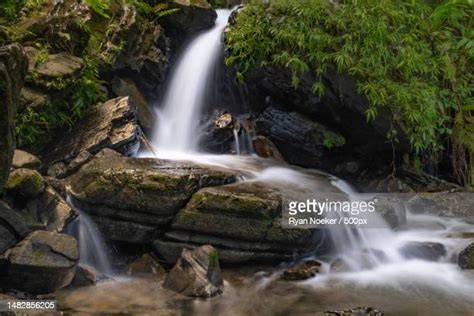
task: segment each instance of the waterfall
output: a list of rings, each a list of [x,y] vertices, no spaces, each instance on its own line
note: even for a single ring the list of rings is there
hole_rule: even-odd
[[[85,213],[75,208],[79,215],[68,227],[66,232],[76,238],[79,244],[80,258],[80,264],[88,265],[94,267],[98,271],[106,275],[114,275],[114,270],[109,255],[109,250],[101,234],[93,220]],[[67,200],[69,205],[74,206],[69,196]]]
[[[221,36],[232,10],[217,10],[218,16],[214,27],[198,36],[184,49],[182,54],[177,60],[164,96],[157,112],[157,125],[152,140],[158,151],[163,150],[182,152],[192,152],[197,150],[197,144],[199,143],[198,130],[199,117],[212,85],[209,81],[219,55],[222,51]]]

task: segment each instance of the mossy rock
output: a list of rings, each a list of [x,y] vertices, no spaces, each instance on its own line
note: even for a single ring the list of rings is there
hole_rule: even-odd
[[[40,173],[34,170],[21,168],[12,172],[7,182],[6,188],[9,192],[23,196],[29,198],[33,198],[44,192],[45,186],[45,182],[43,178]]]

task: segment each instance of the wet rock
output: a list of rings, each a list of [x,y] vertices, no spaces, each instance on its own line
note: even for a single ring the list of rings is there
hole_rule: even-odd
[[[407,201],[406,205],[408,209],[412,212],[416,214],[420,214],[424,213],[431,214],[440,214],[443,208],[443,206],[442,206],[431,199],[423,197],[419,195],[415,195],[415,196]]]
[[[205,0],[172,0],[170,3],[170,8],[175,8],[180,10],[161,19],[160,22],[164,27],[168,36],[172,39],[172,45],[174,51],[184,42],[184,40],[188,37],[199,32],[213,27],[218,14],[212,8],[210,4]]]
[[[471,243],[464,249],[460,252],[458,259],[458,265],[463,269],[474,269],[474,243]]]
[[[272,142],[267,138],[263,136],[257,136],[252,142],[255,153],[259,156],[265,158],[272,158],[277,160],[284,161],[284,159],[280,152],[278,150],[274,143]]]
[[[13,246],[23,239],[31,230],[24,224],[24,221],[18,213],[10,208],[8,205],[1,201],[0,202],[0,253],[1,255],[4,251]]]
[[[53,143],[43,150],[42,155],[43,160],[46,164],[51,165],[57,162],[63,162],[68,163],[76,157],[82,152],[87,151],[92,154],[99,152],[102,148],[110,148],[119,152],[125,155],[132,155],[138,151],[139,147],[140,129],[136,119],[136,108],[130,101],[128,97],[119,97],[97,105],[92,107],[86,115],[71,130],[65,131],[58,136]]]
[[[402,201],[396,197],[380,196],[374,197],[375,205],[375,211],[383,218],[390,228],[394,229],[399,227],[403,225],[407,222],[406,215],[406,210],[404,205]]]
[[[112,240],[140,243],[148,242],[156,230],[168,224],[179,209],[185,206],[190,197],[201,188],[209,186],[226,184],[236,181],[236,175],[225,170],[207,167],[185,162],[169,161],[154,159],[141,159],[124,157],[110,150],[103,150],[75,174],[67,179],[71,187],[71,195],[77,205],[93,217],[97,216],[101,218],[98,224]]]
[[[92,266],[80,264],[77,268],[73,278],[70,284],[70,286],[74,287],[78,287],[93,286],[102,280],[108,278],[104,276],[93,267]]]
[[[129,79],[123,79],[119,77],[115,77],[112,81],[112,89],[114,93],[118,96],[129,96],[132,103],[136,105],[137,107],[138,122],[143,129],[150,131],[153,129],[155,120],[155,115],[148,104],[145,98],[139,90],[133,81]]]
[[[384,313],[378,310],[371,307],[358,307],[356,308],[342,310],[328,311],[327,311],[322,314],[322,316],[382,316],[385,314]]]
[[[66,177],[67,173],[67,165],[63,162],[58,162],[49,167],[47,172],[48,176],[53,178],[60,179]]]
[[[35,156],[27,152],[20,150],[15,150],[12,163],[12,167],[15,168],[20,168],[33,169],[37,170],[41,165],[41,161]]]
[[[10,249],[4,254],[7,261],[5,268],[0,271],[0,278],[2,286],[8,289],[14,289],[24,291],[35,294],[51,293],[70,284],[73,279],[79,255],[77,242],[72,236],[43,231],[35,231],[14,247]]]
[[[206,244],[211,244],[218,248],[223,262],[237,262],[250,261],[257,258],[264,260],[286,259],[299,252],[303,252],[310,248],[317,238],[309,229],[283,229],[280,222],[281,210],[281,195],[279,191],[260,183],[241,183],[224,186],[205,188],[194,194],[188,204],[178,212],[172,225],[171,231],[166,232],[164,237],[157,240],[153,243],[154,251],[167,262],[174,262],[183,245],[190,247]]]
[[[274,143],[287,162],[306,167],[320,167],[324,164],[329,152],[345,144],[344,137],[323,125],[316,122],[305,116],[295,112],[287,112],[271,107],[264,111],[262,115],[258,117],[255,123],[257,133],[267,137]]]
[[[29,63],[27,82],[42,88],[59,90],[65,88],[70,81],[78,77],[81,73],[84,67],[84,63],[82,59],[67,53],[49,54],[42,59],[38,57],[40,53],[40,51],[33,47],[29,46],[24,48],[28,57]]]
[[[308,260],[293,266],[289,268],[283,272],[282,279],[288,281],[296,281],[303,280],[311,278],[315,276],[319,273],[321,267],[321,263],[317,261],[313,260]]]
[[[348,272],[356,270],[365,269],[365,270],[373,268],[379,264],[387,261],[387,256],[383,251],[376,249],[364,249],[357,253],[351,254],[350,259],[346,258],[338,258],[334,260],[331,264],[330,268],[332,272]]]
[[[9,193],[27,198],[35,198],[44,191],[45,187],[45,182],[43,178],[40,173],[35,170],[21,168],[13,171],[10,176],[6,185],[6,189]]]
[[[29,203],[33,208],[31,211],[38,215],[37,221],[45,224],[45,229],[49,231],[58,232],[63,232],[67,226],[77,215],[77,214],[55,190],[51,187],[47,186],[44,192],[36,200]]]
[[[2,193],[6,182],[9,176],[12,161],[15,148],[15,130],[14,119],[19,105],[20,93],[27,71],[28,61],[22,47],[17,44],[0,47],[0,100],[2,100],[2,105],[0,108],[0,196]]]
[[[211,297],[222,293],[224,285],[219,264],[219,256],[217,250],[210,245],[206,245],[193,250],[183,249],[181,256],[166,278],[163,285],[164,287],[172,290],[187,296],[196,297]]]
[[[218,153],[226,153],[230,152],[235,141],[234,130],[236,123],[235,119],[232,114],[226,111],[220,111],[214,110],[208,118],[204,120],[203,127],[203,133],[200,140],[202,149],[203,147],[208,151]]]
[[[131,276],[140,277],[147,277],[151,275],[157,278],[161,278],[166,274],[164,268],[149,254],[144,254],[131,263],[128,267],[127,274]]]
[[[407,243],[400,248],[399,251],[403,256],[409,259],[420,259],[432,261],[436,261],[440,258],[446,255],[446,250],[443,244],[435,242],[423,242],[413,241]]]

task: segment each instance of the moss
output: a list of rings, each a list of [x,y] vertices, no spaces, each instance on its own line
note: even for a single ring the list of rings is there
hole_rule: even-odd
[[[218,252],[217,250],[213,250],[209,253],[208,258],[211,265],[216,266],[219,264],[219,257]]]
[[[6,189],[13,193],[21,195],[27,197],[36,197],[44,191],[45,187],[45,183],[43,177],[38,172],[34,170],[24,169],[17,169],[11,173],[9,178],[7,182]]]

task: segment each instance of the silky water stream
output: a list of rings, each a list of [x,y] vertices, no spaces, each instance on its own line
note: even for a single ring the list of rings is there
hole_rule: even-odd
[[[432,215],[417,215],[407,212],[407,229],[394,231],[384,224],[379,228],[369,229],[327,229],[336,248],[336,257],[345,259],[350,267],[343,272],[331,272],[329,268],[330,262],[327,258],[315,258],[323,262],[322,272],[312,279],[299,282],[286,282],[278,280],[282,270],[288,263],[275,266],[248,266],[224,268],[225,290],[222,295],[208,300],[198,300],[181,297],[162,288],[158,282],[151,280],[120,278],[120,281],[106,282],[97,286],[70,291],[60,294],[60,301],[71,311],[87,313],[109,313],[169,315],[314,315],[321,311],[365,306],[372,306],[390,315],[474,315],[474,272],[461,270],[453,259],[470,241],[459,237],[446,237],[461,232],[474,232],[474,225],[461,218],[444,218]],[[199,152],[199,121],[208,90],[212,88],[211,74],[222,51],[222,33],[232,10],[217,10],[218,17],[214,28],[197,36],[186,48],[176,62],[157,114],[158,119],[152,142],[157,149],[155,154],[143,152],[141,157],[158,157],[163,159],[184,160],[231,169],[242,174],[242,181],[260,181],[288,192],[301,192],[305,194],[341,192],[350,197],[357,196],[357,192],[344,181],[314,170],[303,169],[272,160],[259,158],[252,155],[212,155]],[[435,242],[443,243],[447,253],[436,261],[417,259],[407,259],[400,255],[399,249],[406,241]],[[95,230],[88,229],[79,235],[82,248],[88,243],[96,246],[94,252],[103,250],[103,243],[95,241]],[[384,254],[384,260],[376,260],[368,267],[360,253],[365,249],[375,249]],[[96,258],[91,264],[104,265],[102,258]],[[236,135],[237,149],[245,142]],[[104,272],[111,268],[106,265],[99,268]],[[87,217],[81,216],[81,222],[88,223]],[[87,227],[94,227],[92,222]]]

